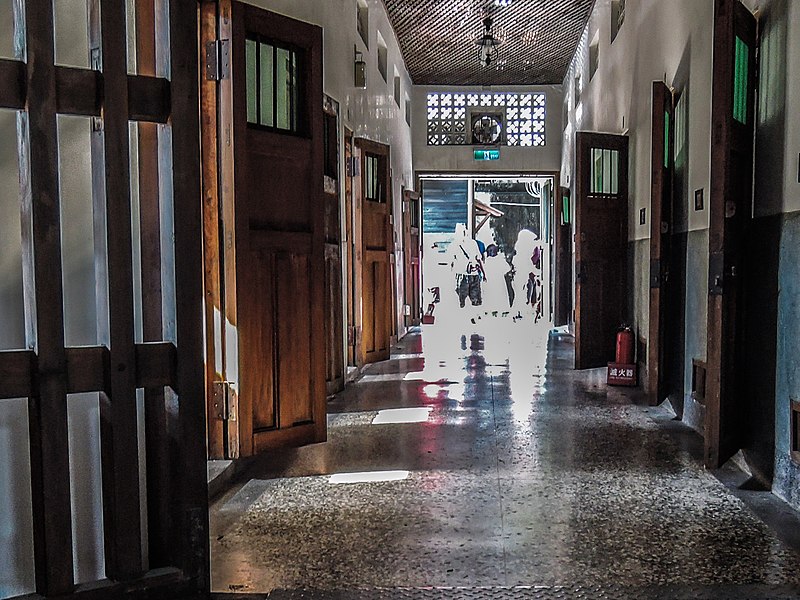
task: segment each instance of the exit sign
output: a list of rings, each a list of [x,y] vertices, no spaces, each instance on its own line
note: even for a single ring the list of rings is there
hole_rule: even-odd
[[[498,160],[500,157],[500,150],[474,150],[474,160],[479,161]]]

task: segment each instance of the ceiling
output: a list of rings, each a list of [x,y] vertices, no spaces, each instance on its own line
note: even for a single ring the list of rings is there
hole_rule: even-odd
[[[495,0],[384,0],[391,21],[398,37],[405,62],[414,83],[418,85],[473,85],[478,86],[507,85],[561,84],[586,23],[594,0],[513,0],[509,6],[496,6]],[[494,19],[492,30],[495,36],[503,40],[497,60],[487,68],[480,65],[477,46],[473,41],[484,33],[482,19],[488,15]]]

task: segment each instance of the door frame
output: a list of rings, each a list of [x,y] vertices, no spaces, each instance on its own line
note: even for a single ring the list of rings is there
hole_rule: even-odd
[[[404,305],[409,306],[410,315],[404,315],[404,324],[406,328],[421,324],[421,298],[422,282],[421,278],[422,256],[422,222],[421,197],[420,193],[414,190],[404,190],[402,211],[403,217],[403,254],[404,258],[403,265],[403,274],[405,301]],[[411,240],[414,234],[413,229],[417,229],[417,270],[416,281],[411,280],[413,272],[410,251]],[[410,209],[416,201],[416,227],[412,226],[413,220],[409,221],[412,217]]]

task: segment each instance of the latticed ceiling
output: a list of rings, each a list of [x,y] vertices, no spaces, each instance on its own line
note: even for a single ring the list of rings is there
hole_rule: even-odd
[[[512,0],[508,6],[499,6],[495,0],[383,0],[398,37],[406,65],[415,85],[510,85],[561,84],[585,25],[594,0]],[[492,33],[503,41],[496,61],[487,67],[481,66],[478,57],[478,46],[472,42],[484,32],[482,20],[487,15],[493,18]]]

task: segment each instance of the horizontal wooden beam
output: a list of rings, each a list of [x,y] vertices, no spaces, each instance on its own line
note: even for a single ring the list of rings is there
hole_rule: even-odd
[[[102,104],[103,74],[99,71],[75,67],[55,66],[57,113],[62,114],[88,116],[100,116]],[[138,75],[128,75],[128,85],[129,119],[135,121],[166,123],[171,113],[171,95],[170,82],[164,78]],[[0,108],[22,110],[26,109],[26,64],[20,61],[8,59],[0,59]]]
[[[60,66],[55,68],[56,82],[56,98],[57,112],[61,114],[90,116],[100,116],[102,72],[79,68]]]
[[[177,349],[171,342],[146,342],[136,345],[136,386],[142,388],[151,388],[169,386],[176,389]]]
[[[128,87],[129,119],[135,121],[166,123],[170,115],[171,105],[170,82],[165,78],[137,75],[128,75]]]
[[[109,374],[109,350],[104,346],[66,347],[67,393],[78,393],[106,391]],[[149,388],[169,386],[175,388],[177,351],[175,345],[169,342],[151,342],[136,345],[136,387]],[[34,394],[34,375],[36,368],[36,353],[27,350],[0,351],[0,400],[5,399],[29,397]]]
[[[21,61],[6,59],[0,59],[0,108],[17,109],[24,108],[26,101],[26,65]]]
[[[32,395],[32,374],[35,368],[36,354],[32,351],[26,350],[0,351],[0,399],[21,398],[26,398]]]
[[[108,377],[109,361],[109,350],[104,346],[88,346],[86,347],[70,347],[66,349],[68,393],[80,393],[96,391],[105,391]]]

